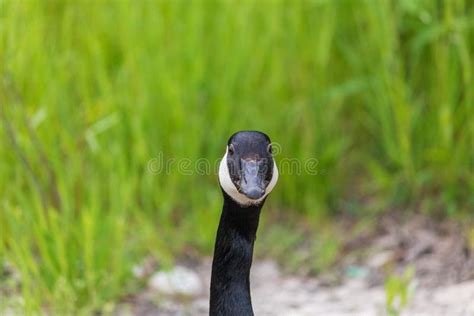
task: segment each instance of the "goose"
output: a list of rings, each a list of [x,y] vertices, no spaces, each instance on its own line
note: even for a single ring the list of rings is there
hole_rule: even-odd
[[[253,315],[251,300],[249,275],[252,262],[254,244],[261,210],[267,196],[276,185],[278,178],[278,170],[272,155],[272,147],[270,139],[266,134],[256,131],[241,131],[232,135],[228,141],[225,154],[220,163],[218,176],[224,199],[222,211],[216,237],[212,266],[210,292],[210,307],[209,312],[210,316],[223,315],[228,316],[237,315],[242,316]]]

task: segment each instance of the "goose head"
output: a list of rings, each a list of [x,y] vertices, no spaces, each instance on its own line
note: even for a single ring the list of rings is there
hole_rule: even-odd
[[[232,135],[228,141],[225,154],[220,163],[219,170],[219,182],[224,192],[236,202],[242,206],[258,205],[262,204],[267,195],[272,191],[278,179],[278,172],[277,167],[272,155],[272,147],[270,139],[266,134],[256,131],[241,131]]]

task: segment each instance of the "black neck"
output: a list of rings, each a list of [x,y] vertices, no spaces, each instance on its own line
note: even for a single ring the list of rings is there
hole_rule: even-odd
[[[212,269],[210,301],[210,315],[240,315],[242,316],[253,315],[250,294],[250,289],[249,276],[253,253],[254,243],[256,236],[260,212],[263,202],[259,205],[252,205],[248,207],[242,207],[234,201],[224,192],[224,205],[217,233]]]

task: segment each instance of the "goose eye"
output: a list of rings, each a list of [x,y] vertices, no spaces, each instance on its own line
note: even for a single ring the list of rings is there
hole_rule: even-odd
[[[228,148],[228,151],[229,155],[233,155],[235,151],[234,148],[233,144],[230,144]]]
[[[271,155],[273,154],[273,149],[271,144],[269,144],[267,148],[268,153]]]

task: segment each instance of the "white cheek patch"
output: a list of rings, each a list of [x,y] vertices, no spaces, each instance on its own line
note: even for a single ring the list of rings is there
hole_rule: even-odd
[[[228,169],[227,160],[227,155],[228,151],[226,147],[226,152],[220,163],[219,168],[219,181],[221,186],[226,193],[235,201],[241,205],[246,206],[254,204],[258,204],[272,191],[276,184],[279,176],[277,166],[274,160],[273,173],[272,178],[269,184],[265,190],[265,194],[260,198],[256,200],[251,199],[246,196],[238,191],[232,180]]]

